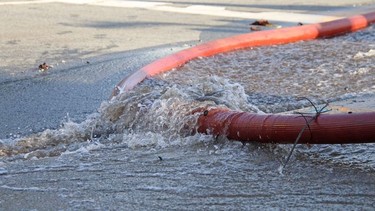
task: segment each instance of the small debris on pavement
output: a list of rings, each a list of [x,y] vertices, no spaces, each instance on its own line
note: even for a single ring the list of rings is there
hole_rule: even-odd
[[[47,70],[51,67],[49,65],[44,62],[44,63],[39,65],[39,71],[42,72]]]
[[[254,22],[248,25],[250,25],[250,30],[253,31],[259,31],[263,30],[263,26],[264,27],[281,28],[281,26],[277,25],[275,25],[269,22],[268,20],[264,19],[259,19]]]
[[[250,24],[250,25],[257,26],[272,26],[272,24],[270,24],[268,20],[264,19],[259,19],[261,20],[258,20]]]

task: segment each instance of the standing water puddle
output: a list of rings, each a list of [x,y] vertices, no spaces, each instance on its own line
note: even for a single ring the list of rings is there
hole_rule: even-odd
[[[278,168],[289,152],[291,146],[253,143],[245,145],[227,140],[222,137],[214,138],[208,135],[192,134],[197,118],[191,111],[201,107],[228,107],[235,110],[254,112],[277,113],[310,106],[309,102],[299,97],[307,97],[317,104],[362,96],[375,96],[375,28],[371,27],[363,31],[336,38],[295,43],[286,45],[242,50],[194,60],[178,69],[144,81],[133,90],[120,96],[114,101],[102,103],[98,113],[93,114],[81,123],[66,122],[59,130],[49,130],[24,138],[0,140],[0,207],[7,209],[54,209],[58,208],[89,209],[198,209],[251,209],[265,207],[286,209],[323,207],[333,209],[372,209],[375,205],[375,144],[349,145],[333,145],[299,146],[283,175],[278,172]]]

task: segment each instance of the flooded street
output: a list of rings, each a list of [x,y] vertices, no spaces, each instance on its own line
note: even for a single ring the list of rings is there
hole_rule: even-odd
[[[281,157],[266,147],[253,144],[244,147],[240,143],[224,142],[215,143],[199,143],[181,147],[170,147],[159,149],[149,147],[134,149],[130,149],[124,146],[91,146],[74,153],[60,156],[56,158],[46,158],[12,163],[10,171],[1,176],[2,207],[6,210],[19,209],[101,209],[129,209],[144,210],[167,209],[189,210],[194,209],[256,209],[267,208],[295,209],[323,207],[330,209],[338,209],[342,208],[371,210],[374,205],[374,172],[368,172],[346,166],[334,165],[327,163],[313,163],[308,158],[300,157],[289,165],[286,175],[280,175],[277,170],[280,164],[276,159]],[[15,200],[20,201],[23,205],[8,202]]]
[[[356,33],[330,39],[300,42],[286,45],[241,50],[192,61],[181,68],[145,81],[131,91],[123,94],[113,101],[102,103],[97,113],[91,114],[85,121],[77,123],[67,120],[58,130],[48,130],[25,137],[0,140],[0,207],[5,210],[40,210],[63,209],[74,210],[91,209],[95,210],[118,209],[153,210],[210,210],[291,209],[371,210],[375,207],[375,144],[298,146],[286,168],[280,173],[280,167],[289,153],[291,146],[283,145],[232,142],[224,137],[216,137],[195,133],[197,116],[192,114],[195,109],[205,107],[221,107],[252,112],[279,113],[310,106],[310,102],[299,97],[307,97],[317,104],[342,100],[355,100],[359,98],[375,97],[375,28],[371,27]]]

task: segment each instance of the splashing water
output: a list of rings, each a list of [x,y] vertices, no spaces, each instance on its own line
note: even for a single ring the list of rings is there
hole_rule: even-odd
[[[373,208],[375,159],[374,144],[333,146],[326,145],[314,146],[299,145],[286,169],[281,168],[291,146],[253,143],[245,145],[228,140],[224,137],[216,137],[195,133],[198,115],[193,112],[198,108],[222,107],[257,113],[282,112],[310,106],[309,102],[298,97],[309,97],[316,104],[361,96],[375,97],[374,57],[374,43],[375,31],[373,27],[361,32],[338,38],[297,43],[288,45],[238,51],[192,61],[183,67],[144,81],[133,90],[122,94],[114,100],[103,102],[97,112],[89,116],[84,122],[78,123],[67,121],[57,130],[46,130],[37,134],[0,141],[0,192],[17,191],[21,194],[45,194],[59,201],[66,200],[70,207],[78,209],[134,208],[149,209],[149,203],[160,209],[234,209],[243,208],[252,209],[264,206],[286,209],[293,207],[310,209],[319,206],[335,209]],[[127,205],[112,203],[115,197]],[[13,194],[5,194],[0,201],[5,200]]]
[[[107,102],[103,102],[99,110],[99,113],[91,115],[87,120],[79,124],[72,122],[66,122],[63,127],[57,130],[47,130],[31,136],[8,141],[2,144],[0,151],[1,155],[11,155],[24,154],[24,158],[52,156],[57,155],[66,150],[74,149],[74,144],[96,141],[110,143],[119,143],[126,144],[129,148],[146,147],[164,147],[176,145],[184,145],[194,143],[192,136],[195,132],[195,128],[197,120],[198,114],[194,115],[192,112],[198,108],[203,108],[223,103],[223,105],[233,109],[252,111],[259,111],[256,107],[249,104],[243,89],[239,84],[233,84],[222,78],[214,76],[198,80],[196,84],[192,84],[187,88],[150,79],[137,87],[132,91],[125,93],[115,100]]]
[[[114,143],[121,143],[131,148],[146,147],[157,147],[177,146],[195,143],[201,139],[208,139],[202,135],[194,135],[197,115],[193,115],[195,109],[220,106],[227,107],[231,109],[261,113],[268,112],[281,112],[309,106],[309,102],[297,96],[307,96],[317,103],[349,98],[355,96],[374,93],[375,88],[374,81],[373,66],[374,52],[373,35],[374,31],[373,27],[367,30],[356,33],[351,36],[346,36],[333,39],[297,43],[288,45],[237,51],[208,58],[203,58],[190,62],[180,69],[166,73],[145,81],[133,90],[118,97],[114,100],[109,102],[103,102],[98,113],[93,114],[80,124],[68,121],[59,130],[49,130],[26,137],[0,141],[0,155],[5,156],[15,155],[25,158],[56,156],[67,150],[75,150],[79,146],[97,142],[109,144]],[[336,156],[348,161],[349,152],[336,152]],[[321,150],[314,148],[304,153],[321,154]],[[375,163],[373,156],[369,156],[365,163]],[[362,42],[353,42],[360,38]]]

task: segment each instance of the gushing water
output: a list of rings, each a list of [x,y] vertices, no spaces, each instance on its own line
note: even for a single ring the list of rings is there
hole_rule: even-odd
[[[374,205],[375,190],[374,175],[375,165],[374,144],[331,146],[298,146],[290,163],[285,169],[280,168],[290,150],[290,145],[263,145],[255,143],[245,145],[219,137],[195,133],[198,114],[194,112],[197,108],[225,107],[236,110],[261,113],[277,113],[310,106],[308,101],[298,97],[307,97],[317,104],[345,99],[354,99],[365,96],[374,97],[375,87],[374,63],[375,31],[373,26],[363,31],[337,38],[261,48],[248,49],[195,60],[178,69],[144,81],[133,90],[122,94],[114,100],[103,102],[97,112],[89,116],[84,122],[78,123],[67,121],[57,130],[48,130],[26,137],[19,137],[0,141],[0,190],[2,194],[0,205],[16,195],[24,200],[37,196],[54,203],[60,208],[89,209],[151,209],[255,209],[263,206],[285,209],[293,208],[309,209],[321,206],[330,209],[372,209]],[[67,206],[57,204],[63,200]]]

